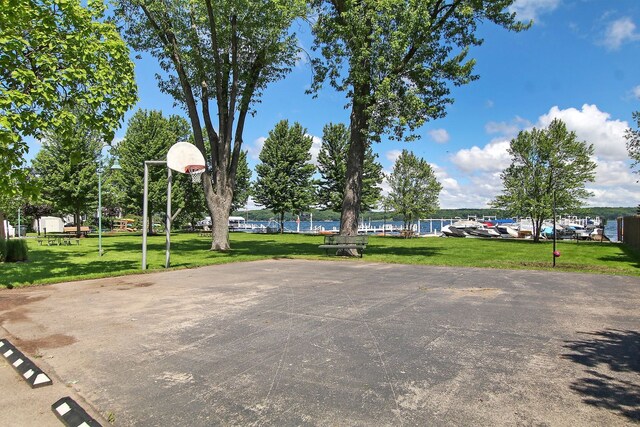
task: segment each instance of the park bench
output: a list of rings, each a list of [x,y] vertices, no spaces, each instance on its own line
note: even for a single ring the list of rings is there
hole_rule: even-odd
[[[318,246],[321,249],[325,249],[325,253],[328,255],[330,250],[342,250],[340,249],[356,250],[361,259],[368,243],[368,236],[364,235],[352,236],[328,235],[324,237],[324,244]]]

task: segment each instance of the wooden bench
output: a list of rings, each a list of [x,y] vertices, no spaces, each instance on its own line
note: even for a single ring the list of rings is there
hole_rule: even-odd
[[[321,249],[325,249],[325,253],[328,255],[330,250],[350,249],[356,250],[361,259],[368,243],[368,236],[364,235],[352,236],[330,235],[326,235],[324,238],[324,244],[317,246]]]
[[[63,228],[64,233],[67,234],[76,234],[77,232],[77,227],[75,226],[68,226]],[[90,228],[87,226],[81,226],[80,229],[80,234],[84,235],[86,236],[89,232],[90,234]]]

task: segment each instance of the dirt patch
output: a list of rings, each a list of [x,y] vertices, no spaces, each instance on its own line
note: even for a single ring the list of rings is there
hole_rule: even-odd
[[[152,282],[146,282],[134,283],[122,282],[122,281],[116,284],[120,287],[117,288],[117,290],[129,290],[135,288],[140,288],[149,287],[155,284]]]
[[[0,324],[3,324],[8,321],[12,322],[29,321],[27,314],[29,310],[23,306],[46,299],[46,296],[37,296],[33,297],[23,294],[15,294],[13,295],[8,295],[0,296],[0,320]]]
[[[5,311],[14,309],[18,307],[36,302],[43,300],[47,298],[46,296],[38,296],[32,297],[27,295],[21,294],[16,294],[14,295],[8,295],[0,296],[0,311]]]
[[[502,293],[501,289],[495,288],[473,287],[475,288],[451,289],[455,296],[471,296],[488,297],[492,297]]]
[[[462,289],[454,288],[447,288],[437,287],[431,288],[424,286],[420,286],[417,290],[424,291],[443,291],[451,293],[457,297],[471,296],[486,297],[493,297],[501,294],[504,292],[500,289],[496,288],[483,287],[461,288]]]
[[[22,310],[17,310],[9,311],[0,315],[0,325],[7,321],[14,322],[22,322],[30,320],[27,315],[28,311],[26,308]]]
[[[76,338],[72,336],[61,334],[55,334],[31,340],[24,340],[16,337],[12,340],[16,346],[23,351],[32,354],[36,354],[38,350],[45,349],[61,348],[62,347],[68,346],[77,342]]]

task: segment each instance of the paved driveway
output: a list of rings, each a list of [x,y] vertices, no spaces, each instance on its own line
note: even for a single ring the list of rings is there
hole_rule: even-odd
[[[608,425],[625,425],[640,421],[640,280],[636,278],[541,272],[428,267],[351,262],[272,260],[62,284],[0,292],[0,332],[52,374],[60,393],[72,393],[95,416],[109,417],[117,425],[163,426],[256,425]],[[32,420],[16,409],[11,415],[15,425],[41,424],[54,418],[41,389],[31,390],[1,361],[0,424],[7,425],[7,407],[24,398],[39,402]]]

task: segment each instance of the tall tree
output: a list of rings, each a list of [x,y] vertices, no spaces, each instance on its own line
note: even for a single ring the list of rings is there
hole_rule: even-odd
[[[640,163],[640,111],[632,112],[632,116],[636,123],[636,129],[628,128],[626,132],[625,137],[627,140],[627,149],[630,157],[633,161],[632,168],[637,167]],[[636,214],[640,216],[640,203],[637,208]],[[637,170],[636,173],[640,174],[640,170]]]
[[[630,157],[633,161],[632,167],[636,167],[640,162],[640,111],[632,112],[632,116],[636,123],[636,129],[628,128],[626,132],[625,137],[627,140],[627,149]],[[636,171],[636,173],[640,173],[640,171]]]
[[[593,145],[578,140],[575,132],[569,132],[562,120],[554,119],[547,129],[533,129],[529,131],[521,131],[516,138],[511,141],[509,151],[512,161],[510,166],[502,172],[503,192],[491,203],[495,207],[504,209],[514,215],[527,216],[532,219],[534,228],[534,240],[538,242],[543,221],[553,216],[555,207],[557,212],[567,211],[579,208],[583,200],[592,195],[585,187],[585,182],[592,182],[595,178],[596,163],[591,160],[594,151]]]
[[[228,237],[228,218],[235,190],[246,116],[268,83],[282,78],[295,63],[298,50],[295,35],[288,32],[293,20],[305,13],[306,6],[304,0],[197,0],[186,2],[179,0],[156,2],[144,0],[119,0],[116,11],[126,24],[125,34],[134,49],[148,51],[157,58],[168,78],[160,81],[160,88],[187,109],[193,132],[195,145],[205,154],[205,140],[210,149],[209,168],[203,181],[207,205],[213,221],[213,239],[211,249],[224,251],[230,248]],[[212,103],[215,111],[209,112]]]
[[[256,202],[266,207],[279,216],[281,233],[284,231],[284,214],[288,212],[299,213],[308,209],[314,198],[312,176],[315,171],[315,167],[309,163],[311,159],[310,151],[313,141],[312,137],[308,136],[305,129],[299,124],[295,122],[290,128],[287,119],[276,124],[266,140],[259,157],[261,163],[256,166],[257,179],[255,184],[254,195]]]
[[[312,91],[318,90],[326,80],[337,90],[346,92],[351,109],[350,122],[350,145],[347,159],[346,186],[342,205],[341,235],[355,235],[357,231],[365,153],[371,142],[379,140],[381,133],[389,132],[392,138],[403,138],[406,130],[412,131],[428,120],[445,116],[445,106],[453,101],[449,96],[451,85],[463,85],[478,77],[473,74],[474,60],[467,58],[470,47],[481,44],[482,40],[475,35],[478,24],[484,21],[490,21],[511,30],[519,31],[527,27],[515,20],[515,15],[504,11],[515,0],[401,0],[369,1],[313,0],[312,4],[318,9],[318,17],[313,28],[315,39],[314,49],[320,49],[323,58],[315,58],[314,64],[317,71]]]
[[[343,124],[334,124],[330,123],[323,128],[322,144],[318,157],[318,168],[321,177],[318,183],[317,198],[319,205],[326,209],[330,209],[336,212],[341,210],[345,187],[347,163],[346,161],[349,149],[349,129]],[[372,146],[366,149],[363,167],[361,211],[373,210],[377,205],[381,192],[380,184],[383,178],[381,165],[376,161],[377,155],[373,153]]]
[[[437,180],[431,166],[423,159],[404,149],[396,161],[392,172],[388,177],[388,182],[390,186],[390,192],[386,200],[386,206],[394,210],[403,217],[404,229],[408,229],[413,221],[436,211],[439,207],[438,199],[442,186]]]
[[[0,192],[19,191],[15,184],[25,183],[27,177],[21,168],[28,148],[22,137],[29,136],[41,138],[44,131],[56,129],[57,134],[72,133],[77,121],[101,132],[105,141],[110,141],[124,114],[136,102],[136,89],[132,63],[129,57],[129,51],[113,24],[104,20],[105,7],[101,1],[89,1],[87,7],[82,7],[79,0],[12,0],[0,6],[0,118],[0,188]],[[86,105],[82,110],[70,109],[77,104]]]
[[[48,201],[53,207],[55,211],[73,213],[78,234],[80,233],[81,221],[81,214],[88,213],[90,209],[96,205],[98,197],[98,180],[97,171],[99,159],[103,145],[100,134],[85,126],[78,124],[72,131],[61,134],[53,132],[48,132],[41,149],[33,160],[34,173],[38,176],[43,199]]]
[[[114,153],[118,158],[122,170],[114,175],[114,179],[125,192],[124,207],[129,212],[141,215],[143,210],[143,200],[144,162],[148,160],[165,160],[168,151],[172,145],[179,141],[186,141],[190,139],[190,128],[188,122],[182,117],[174,115],[165,118],[161,111],[151,110],[138,110],[131,118],[128,123],[124,139],[114,148]],[[167,187],[167,171],[165,167],[153,167],[149,168],[148,190],[149,212],[150,217],[148,222],[151,232],[153,223],[151,217],[154,213],[165,212]],[[187,178],[175,177],[176,184],[173,188],[176,200],[184,201],[184,194],[180,183]]]
[[[238,210],[245,207],[251,194],[252,189],[251,186],[251,180],[252,172],[249,167],[247,160],[247,152],[242,150],[239,159],[236,176],[236,186],[230,213],[233,211]]]

